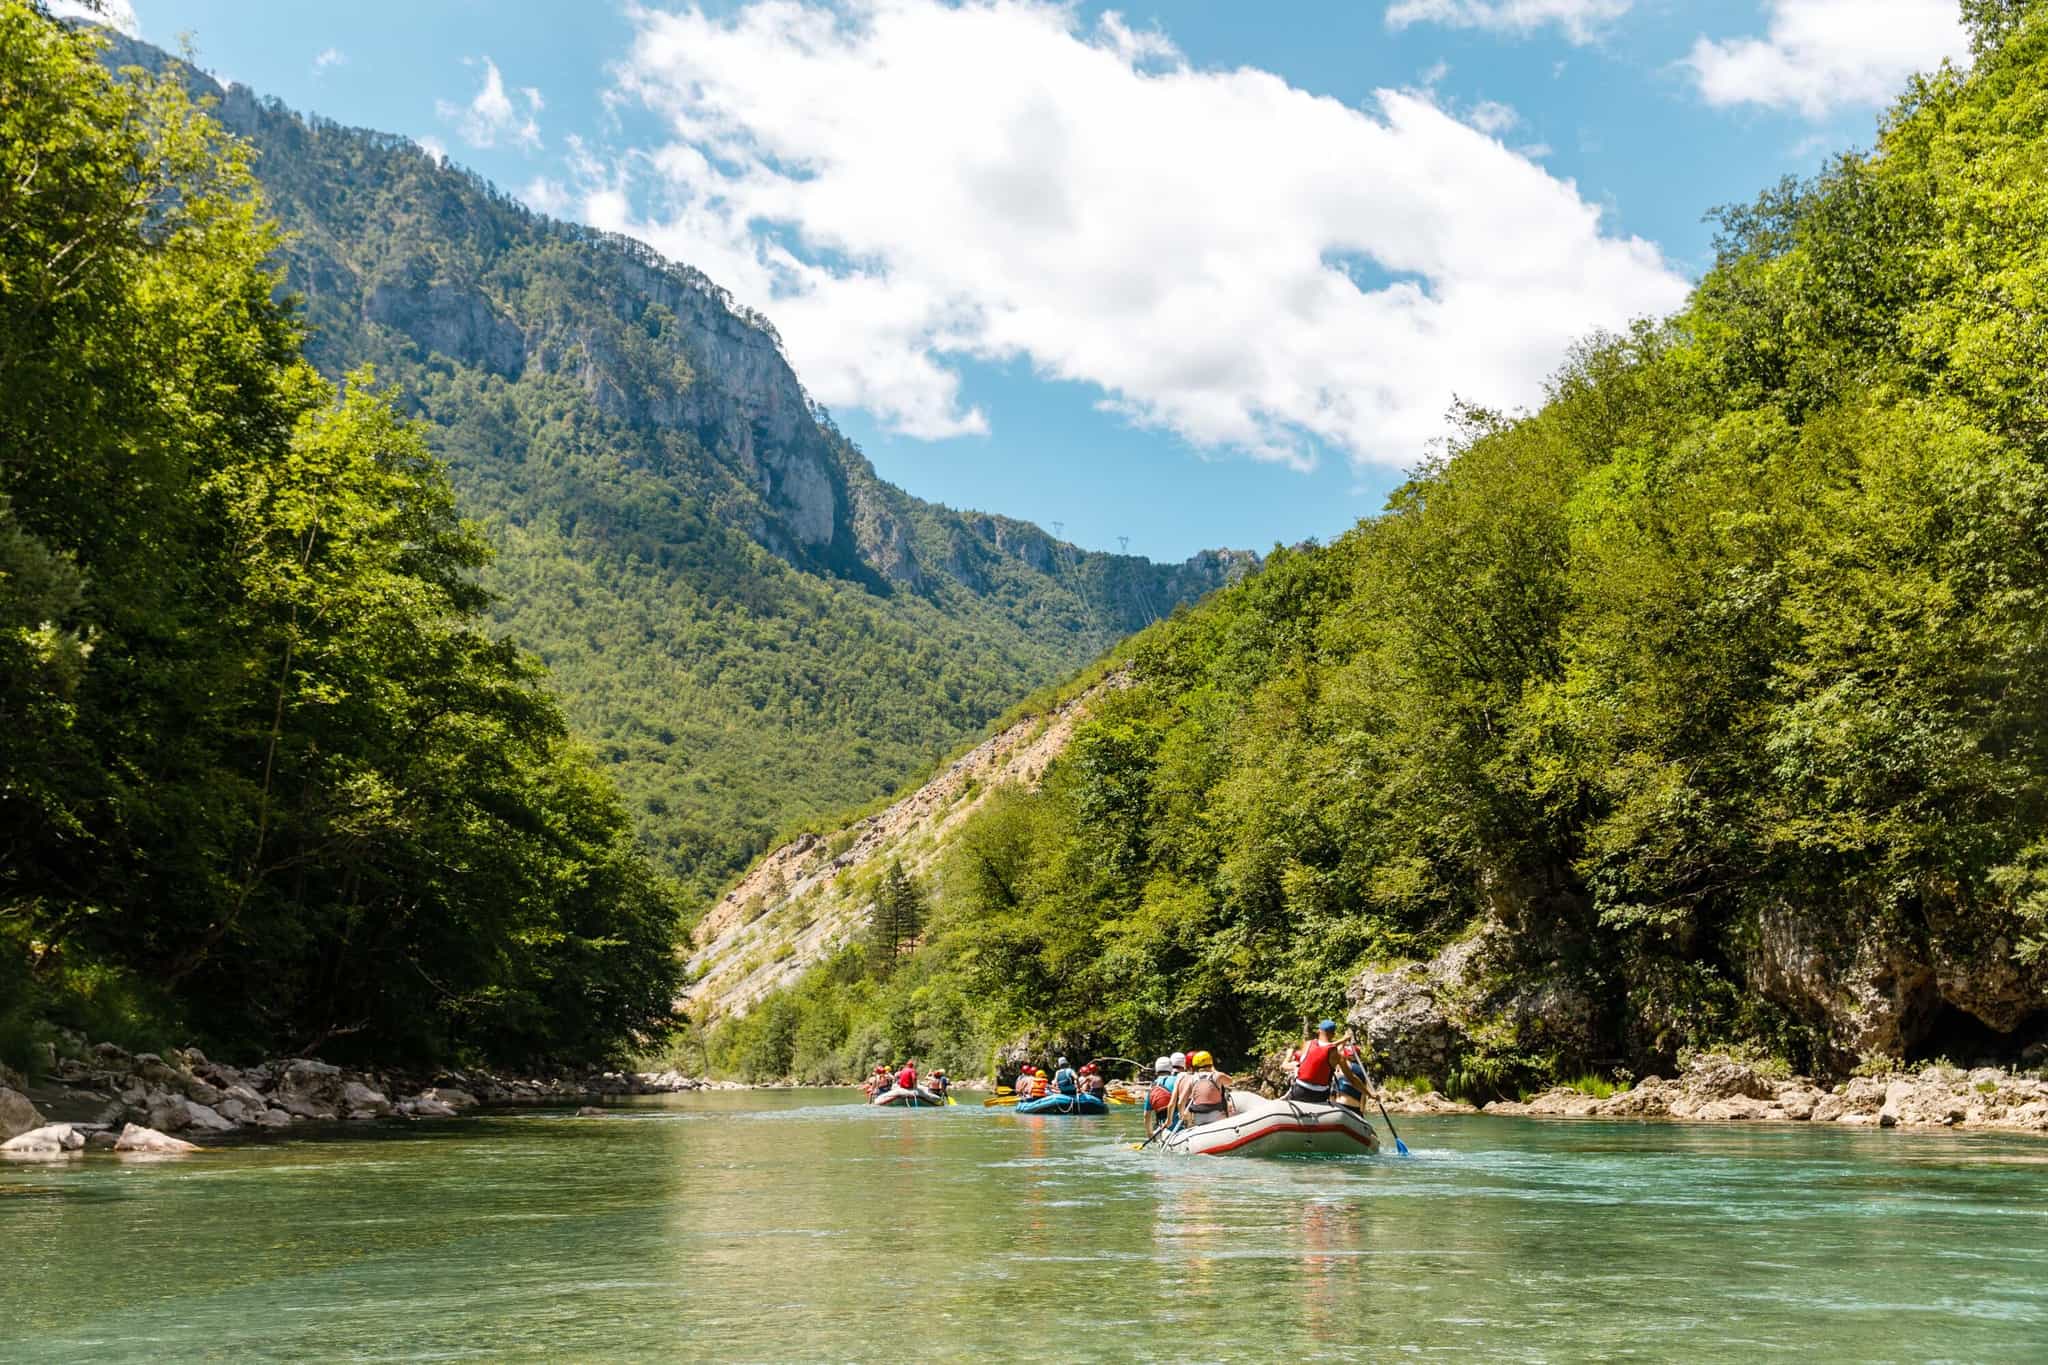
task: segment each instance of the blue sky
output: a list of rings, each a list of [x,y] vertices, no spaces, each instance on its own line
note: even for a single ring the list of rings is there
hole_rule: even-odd
[[[202,66],[307,112],[416,137],[550,212],[632,232],[712,275],[775,320],[802,378],[887,477],[923,497],[1060,524],[1078,544],[1179,559],[1198,549],[1329,537],[1377,509],[1402,469],[1426,454],[1452,396],[1501,407],[1532,403],[1572,337],[1671,307],[1711,257],[1706,211],[1870,141],[1882,105],[1907,73],[1961,49],[1949,0],[1370,0],[1261,5],[1225,0],[1060,5],[1023,0],[959,7],[942,0],[789,0],[781,6],[362,0],[352,6],[128,0],[140,36],[169,46],[188,34]]]

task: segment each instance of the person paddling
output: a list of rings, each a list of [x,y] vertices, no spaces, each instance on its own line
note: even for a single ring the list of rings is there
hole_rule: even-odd
[[[1230,1077],[1216,1069],[1212,1055],[1204,1049],[1188,1057],[1189,1072],[1179,1078],[1174,1088],[1174,1105],[1176,1117],[1191,1126],[1200,1126],[1220,1120],[1228,1115]]]
[[[1335,1074],[1336,1048],[1335,1034],[1337,1026],[1334,1020],[1326,1018],[1319,1022],[1316,1037],[1308,1041],[1303,1049],[1294,1080],[1285,1096],[1288,1100],[1312,1103],[1329,1103],[1331,1085]]]
[[[1331,1088],[1331,1097],[1334,1102],[1357,1111],[1362,1115],[1365,1100],[1375,1096],[1377,1090],[1364,1068],[1363,1059],[1356,1045],[1348,1039],[1338,1046],[1335,1061],[1335,1071]]]
[[[1079,1086],[1077,1074],[1070,1066],[1066,1057],[1058,1057],[1057,1067],[1052,1080],[1052,1087],[1062,1095],[1071,1097],[1077,1094]]]

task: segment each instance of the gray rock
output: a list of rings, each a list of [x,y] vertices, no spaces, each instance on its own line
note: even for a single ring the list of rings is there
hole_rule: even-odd
[[[359,1082],[349,1081],[343,1085],[340,1106],[350,1120],[359,1120],[388,1116],[391,1112],[391,1104],[383,1094]]]
[[[600,1117],[605,1116],[607,1111],[602,1107],[590,1105],[583,1105],[576,1112],[577,1117]]]
[[[129,1124],[121,1132],[114,1145],[114,1151],[125,1153],[167,1154],[196,1152],[200,1149],[194,1144],[148,1127]]]
[[[398,1107],[400,1113],[412,1118],[455,1118],[459,1112],[453,1104],[429,1094],[422,1094],[402,1100]]]
[[[270,1108],[255,1116],[255,1121],[258,1126],[271,1129],[288,1127],[291,1121],[291,1115],[282,1109]]]
[[[85,1146],[85,1136],[76,1126],[66,1123],[41,1126],[17,1135],[0,1144],[0,1152],[12,1155],[51,1155],[81,1151]]]
[[[1925,1034],[1942,1001],[1935,971],[1917,946],[1887,934],[1882,917],[1873,915],[1851,928],[1830,931],[1807,916],[1786,908],[1759,915],[1745,974],[1752,989],[1819,1030],[1833,1054],[1827,1059],[1839,1070],[1848,1070],[1866,1056],[1900,1057]]]
[[[237,1126],[214,1109],[187,1098],[184,1102],[186,1113],[186,1128],[209,1132],[230,1132]]]
[[[193,1122],[188,1106],[190,1102],[183,1095],[153,1090],[148,1095],[141,1107],[146,1128],[175,1133]]]
[[[1370,969],[1360,973],[1347,988],[1347,1021],[1370,1055],[1394,1075],[1440,1077],[1447,1073],[1459,1047],[1457,1032],[1438,1003],[1431,970],[1422,963],[1411,962]]]
[[[11,1088],[0,1088],[0,1142],[44,1126],[45,1120],[26,1096]]]

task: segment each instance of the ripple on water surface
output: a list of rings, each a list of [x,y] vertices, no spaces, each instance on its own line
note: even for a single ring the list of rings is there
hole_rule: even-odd
[[[999,1359],[1346,1359],[1422,1354],[1498,1359],[1677,1358],[2048,1359],[2048,1148],[2022,1138],[1925,1136],[1784,1127],[1699,1127],[1441,1118],[1399,1120],[1414,1157],[1281,1161],[1181,1158],[1131,1150],[1139,1118],[1034,1118],[968,1104],[937,1111],[880,1110],[811,1092],[732,1092],[649,1100],[590,1119],[541,1113],[240,1148],[142,1168],[102,1159],[0,1168],[0,1233],[12,1264],[0,1283],[0,1355],[10,1359],[672,1357],[899,1359],[907,1353]]]

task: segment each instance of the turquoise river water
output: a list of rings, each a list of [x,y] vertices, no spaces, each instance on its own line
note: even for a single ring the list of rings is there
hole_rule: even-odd
[[[540,1112],[368,1133],[355,1130],[168,1160],[0,1166],[0,1359],[836,1359],[1390,1360],[1424,1355],[1489,1360],[1661,1359],[2048,1360],[2048,1143],[2015,1136],[1934,1136],[1782,1126],[1705,1126],[1396,1117],[1415,1156],[1258,1162],[1131,1151],[1139,1118],[1028,1119],[967,1104],[938,1112],[875,1110],[832,1092],[735,1092],[642,1101],[595,1119]]]

